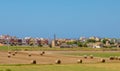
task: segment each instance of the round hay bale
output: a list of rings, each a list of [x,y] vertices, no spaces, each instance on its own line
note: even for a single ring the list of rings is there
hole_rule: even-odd
[[[101,62],[104,63],[105,63],[105,59],[101,59]]]
[[[32,64],[36,64],[37,63],[36,60],[32,60],[31,63]]]
[[[87,59],[87,55],[84,55],[84,58]]]
[[[29,54],[27,55],[30,57],[33,55]]]
[[[45,51],[42,51],[42,54],[45,54]]]
[[[15,56],[15,53],[11,54],[14,56]]]
[[[8,58],[12,57],[11,56],[11,54],[8,54]]]
[[[114,60],[116,58],[114,56],[110,56],[109,58],[110,60]]]
[[[93,59],[94,58],[93,55],[90,55],[90,59]]]
[[[17,54],[17,51],[13,52],[16,54]]]
[[[115,59],[118,60],[118,58],[119,57],[115,56]]]
[[[54,62],[57,64],[61,64],[61,60],[59,59]]]
[[[11,54],[11,51],[8,51],[8,54]]]
[[[80,59],[76,61],[78,62],[76,63],[82,63],[82,60]]]
[[[44,53],[40,53],[41,57],[43,54]]]
[[[120,57],[118,57],[118,60],[120,60]]]
[[[45,54],[45,51],[42,51],[40,54],[41,56]]]

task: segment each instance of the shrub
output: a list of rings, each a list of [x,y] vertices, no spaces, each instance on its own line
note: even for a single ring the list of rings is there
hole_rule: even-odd
[[[13,71],[11,69],[7,69],[4,71]]]
[[[24,51],[28,51],[28,49],[24,49]]]

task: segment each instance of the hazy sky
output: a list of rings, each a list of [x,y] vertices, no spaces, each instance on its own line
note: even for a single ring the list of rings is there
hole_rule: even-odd
[[[0,35],[3,34],[15,35],[19,37],[31,36],[34,37],[53,37],[54,32],[58,37],[60,37],[77,38],[80,36],[90,36],[109,37],[116,37],[120,38],[120,29],[119,31],[120,23],[120,0],[0,0]]]

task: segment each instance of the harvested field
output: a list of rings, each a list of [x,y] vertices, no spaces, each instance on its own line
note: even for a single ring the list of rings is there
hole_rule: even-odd
[[[36,60],[36,63],[39,64],[55,64],[55,61],[59,59],[60,59],[62,64],[76,64],[79,59],[83,60],[82,61],[82,63],[100,63],[101,57],[95,57],[92,59],[89,57],[85,59],[83,56],[69,55],[65,55],[65,53],[84,53],[84,51],[81,52],[77,51],[46,51],[44,55],[41,56],[40,53],[43,51],[18,51],[17,54],[16,53],[14,57],[12,54],[10,58],[8,58],[8,52],[6,51],[1,51],[0,54],[0,64],[30,64],[31,62],[31,60]],[[120,60],[109,60],[109,58],[103,58],[107,61],[105,62],[120,62]],[[11,54],[14,53],[13,50]],[[27,56],[30,54],[31,54],[31,56]],[[103,53],[102,51],[101,53]]]

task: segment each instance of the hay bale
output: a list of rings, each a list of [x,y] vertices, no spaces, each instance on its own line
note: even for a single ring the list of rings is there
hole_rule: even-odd
[[[61,64],[61,60],[59,59],[54,62],[57,64]]]
[[[14,56],[15,56],[15,53],[11,54]]]
[[[45,54],[45,51],[42,51],[40,54],[41,56]]]
[[[120,57],[118,57],[118,60],[120,60]]]
[[[41,56],[44,54],[40,53]]]
[[[105,63],[105,59],[101,59],[101,62],[104,63]]]
[[[17,54],[17,51],[13,52],[16,54]]]
[[[84,58],[87,59],[87,55],[84,55]]]
[[[109,58],[110,60],[114,60],[116,58],[114,56],[110,56]]]
[[[11,56],[11,54],[8,54],[8,58],[12,57]]]
[[[92,55],[90,55],[90,58],[93,59],[95,57]]]
[[[11,54],[11,51],[8,51],[8,54]]]
[[[76,63],[82,63],[82,60],[80,59],[76,61],[78,62]]]
[[[42,54],[45,54],[45,51],[42,51]]]
[[[31,63],[32,64],[36,64],[37,63],[36,60],[32,60]]]
[[[28,56],[31,57],[32,56],[29,52]]]
[[[115,56],[115,59],[118,60],[118,58],[119,57]]]

